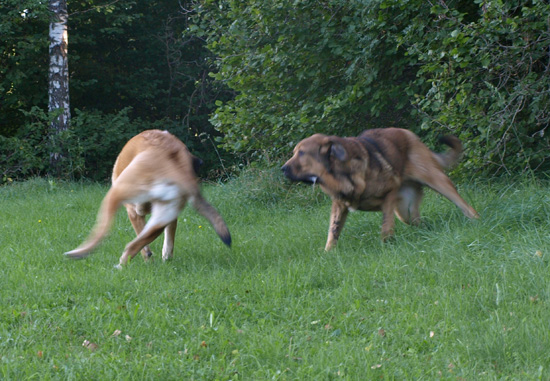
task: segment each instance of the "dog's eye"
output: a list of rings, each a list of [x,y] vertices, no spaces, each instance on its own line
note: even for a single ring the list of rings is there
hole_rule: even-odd
[[[301,157],[304,155],[304,152],[300,150],[298,152],[298,156]]]

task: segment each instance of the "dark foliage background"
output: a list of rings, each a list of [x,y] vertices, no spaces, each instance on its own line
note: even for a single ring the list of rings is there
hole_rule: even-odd
[[[428,140],[445,133],[457,134],[466,144],[467,154],[464,165],[469,171],[496,174],[548,169],[550,90],[550,8],[548,1],[422,0],[350,0],[245,2],[229,1],[203,1],[196,19],[207,36],[208,46],[217,56],[218,72],[214,77],[237,91],[236,97],[226,102],[219,102],[211,121],[224,135],[225,148],[256,154],[277,154],[289,151],[296,141],[313,132],[353,135],[366,128],[396,126],[411,129]]]
[[[212,141],[219,134],[208,121],[216,99],[227,99],[226,91],[207,76],[211,69],[208,58],[211,54],[205,47],[204,41],[182,32],[189,27],[189,2],[169,0],[149,1],[68,1],[69,14],[69,60],[72,118],[70,131],[52,140],[48,135],[48,124],[53,116],[47,113],[48,29],[50,21],[46,3],[37,1],[2,0],[0,11],[0,152],[0,172],[4,180],[47,174],[48,156],[53,145],[63,145],[71,153],[64,159],[63,176],[71,178],[85,178],[102,181],[108,180],[114,160],[125,142],[136,133],[149,128],[167,129],[182,139],[206,164],[206,173],[216,176],[220,160],[230,158],[228,153],[214,151]]]
[[[47,81],[49,14],[43,1],[0,0],[0,169],[3,180],[47,174],[48,156],[53,146],[60,144],[68,149],[63,176],[106,181],[118,151],[129,137],[146,128],[166,128],[178,136],[207,163],[205,173],[212,177],[225,176],[240,163],[279,164],[297,141],[315,132],[353,136],[365,128],[396,126],[412,129],[431,144],[441,134],[452,133],[464,140],[467,151],[460,172],[467,174],[512,174],[530,171],[543,175],[550,167],[548,130],[550,110],[550,4],[542,0],[294,0],[238,0],[69,1],[69,52],[72,128],[54,140],[48,136]]]

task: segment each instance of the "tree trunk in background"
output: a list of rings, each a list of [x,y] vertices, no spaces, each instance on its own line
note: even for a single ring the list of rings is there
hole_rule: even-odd
[[[49,5],[52,19],[49,30],[49,39],[50,43],[49,50],[50,61],[49,70],[49,112],[59,112],[59,114],[52,122],[50,128],[50,137],[52,144],[52,150],[50,154],[50,163],[51,167],[50,174],[59,176],[61,171],[60,163],[63,156],[62,148],[58,141],[59,134],[69,128],[70,118],[68,56],[68,40],[67,23],[68,19],[67,4],[66,0],[50,0]]]

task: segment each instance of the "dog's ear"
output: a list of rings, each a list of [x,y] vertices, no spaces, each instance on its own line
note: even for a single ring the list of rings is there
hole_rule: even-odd
[[[342,144],[337,142],[334,142],[331,147],[331,155],[337,159],[341,161],[343,161],[347,159],[347,152]]]
[[[347,159],[347,152],[343,145],[333,137],[326,137],[323,141],[320,147],[320,154],[328,159],[332,157],[340,161],[343,161]]]

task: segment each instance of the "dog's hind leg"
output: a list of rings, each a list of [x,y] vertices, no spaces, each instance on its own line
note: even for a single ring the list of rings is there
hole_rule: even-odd
[[[164,228],[176,220],[181,209],[179,200],[171,200],[169,201],[158,201],[152,203],[152,212],[150,218],[141,232],[134,240],[127,244],[123,253],[120,258],[119,263],[116,267],[121,268],[131,259],[144,247],[149,244],[161,234]]]
[[[126,204],[127,214],[136,234],[139,235],[143,230],[146,224],[145,215],[149,213],[151,206],[149,202],[144,204]],[[153,254],[150,249],[148,245],[145,245],[141,251],[144,260],[148,260]]]
[[[407,224],[419,225],[421,221],[420,218],[420,205],[423,195],[422,185],[414,182],[410,182],[403,184],[399,190],[399,194],[395,213],[401,221]]]
[[[177,219],[167,225],[164,229],[164,240],[162,252],[162,257],[163,261],[171,259],[173,255],[174,244],[175,234],[177,226]]]
[[[173,254],[175,235],[177,227],[177,218],[169,224],[164,228],[164,239],[162,251],[162,258],[164,262],[172,258]],[[179,205],[179,209],[180,213],[184,208],[187,202],[187,199],[182,199]]]
[[[332,204],[329,229],[327,241],[325,247],[325,251],[328,251],[335,246],[339,238],[341,232],[346,221],[347,216],[349,212],[348,207],[343,203],[337,200],[333,200]]]
[[[417,179],[431,188],[444,196],[460,208],[465,216],[469,218],[479,218],[479,214],[459,195],[454,185],[447,175],[434,165],[434,166],[419,176],[417,176]]]

